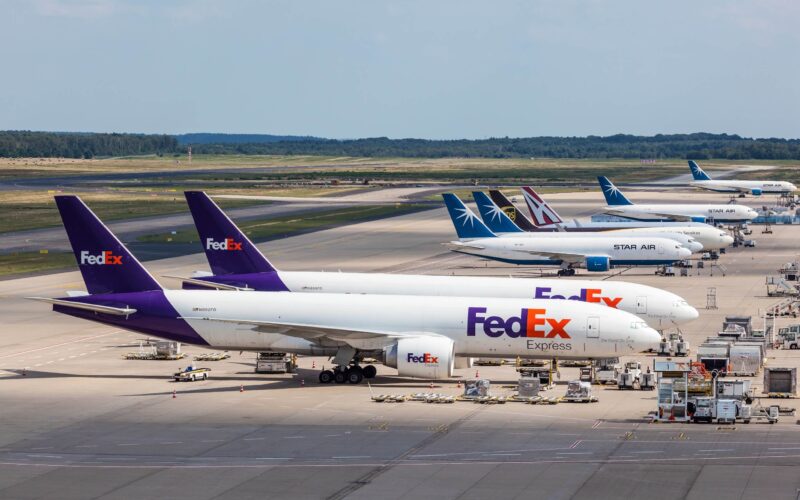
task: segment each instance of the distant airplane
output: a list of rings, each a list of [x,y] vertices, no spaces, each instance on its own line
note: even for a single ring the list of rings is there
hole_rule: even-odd
[[[631,221],[619,222],[580,222],[576,220],[564,223],[556,211],[530,187],[522,187],[525,201],[535,221],[539,221],[535,214],[548,214],[549,220],[559,220],[557,224],[543,224],[533,223],[520,213],[510,200],[499,191],[495,190],[490,191],[491,200],[500,207],[506,215],[514,213],[516,218],[512,219],[519,228],[533,232],[553,232],[558,231],[570,233],[603,232],[625,230],[635,232],[669,233],[674,232],[681,233],[695,240],[701,244],[703,250],[717,250],[728,247],[734,242],[734,238],[725,231],[705,223],[664,221],[664,222]],[[518,221],[525,219],[532,229],[525,229]]]
[[[784,181],[744,180],[714,180],[704,171],[700,167],[695,161],[689,159],[688,164],[693,176],[694,181],[690,182],[691,186],[703,189],[717,192],[738,193],[742,196],[746,193],[750,193],[755,196],[759,196],[763,193],[791,193],[797,190],[796,186],[790,182]]]
[[[653,221],[682,221],[705,222],[709,221],[745,224],[758,216],[758,212],[746,206],[734,204],[634,204],[607,178],[599,175],[598,180],[608,205],[603,211],[608,214],[636,220]]]
[[[452,251],[508,263],[523,265],[560,266],[559,275],[574,275],[576,267],[584,267],[589,271],[604,272],[615,266],[642,265],[646,266],[667,265],[689,258],[692,252],[671,239],[647,236],[637,237],[624,236],[559,238],[510,238],[498,237],[453,193],[443,193],[444,199],[459,239],[448,244]]]
[[[521,230],[485,193],[475,191],[473,196],[480,213],[482,219],[489,229],[500,237],[523,238],[541,238],[552,237],[556,238],[573,237],[596,237],[607,238],[611,236],[651,236],[673,240],[695,253],[704,250],[704,246],[692,237],[676,230],[652,228],[641,228],[621,229],[610,231],[598,231],[590,229],[576,231],[574,227],[557,232],[547,231],[540,231],[526,232]]]
[[[184,288],[214,288],[226,290],[246,290],[306,293],[335,293],[358,294],[458,296],[512,298],[541,298],[566,299],[600,303],[636,314],[655,328],[684,323],[698,317],[698,312],[682,298],[667,291],[644,285],[619,281],[566,280],[541,278],[531,279],[516,279],[495,277],[449,276],[372,273],[284,271],[276,268],[206,193],[186,191],[185,194],[213,275],[206,272],[195,272],[191,278],[184,278]]]

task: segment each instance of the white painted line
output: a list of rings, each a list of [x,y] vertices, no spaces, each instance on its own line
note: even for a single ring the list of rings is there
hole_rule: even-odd
[[[86,337],[70,341],[52,345],[20,352],[7,355],[3,356],[0,356],[0,360],[1,359],[12,357],[28,353],[36,352],[61,346],[92,339],[103,337],[110,335],[115,332],[111,332],[90,337]]]
[[[336,459],[355,459],[368,458],[372,458],[369,456],[334,456],[331,458]]]
[[[560,455],[584,455],[593,454],[593,452],[558,452],[555,454]]]
[[[177,444],[181,444],[184,442],[180,441],[176,441],[178,442],[162,442],[158,444],[165,445]]]
[[[629,453],[636,454],[654,454],[663,453],[663,451],[633,451]]]
[[[98,446],[96,445],[79,445],[75,447],[78,448],[93,448]]]
[[[257,457],[256,460],[292,460],[291,458],[285,457]]]
[[[736,451],[733,449],[711,449],[709,450],[697,450],[698,453],[717,452],[727,452]]]
[[[288,436],[283,438],[287,439],[303,439],[306,437],[304,436]]]
[[[521,454],[517,453],[487,453],[484,455],[489,456],[518,456]]]
[[[222,442],[225,440],[217,439],[213,439],[209,440],[203,440],[200,442]]]
[[[336,437],[341,435],[339,434],[335,434],[331,435],[326,435],[323,437]]]
[[[248,441],[263,440],[267,438],[262,437],[258,437],[256,438],[245,438],[242,440]]]
[[[800,450],[800,447],[784,447],[782,448],[769,448],[767,449],[771,451],[774,450]]]
[[[142,443],[121,443],[117,445],[120,446],[137,446],[141,444]]]

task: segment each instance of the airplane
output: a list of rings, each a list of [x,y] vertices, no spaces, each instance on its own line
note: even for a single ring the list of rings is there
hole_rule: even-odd
[[[576,267],[583,266],[590,272],[604,272],[613,267],[639,265],[671,265],[690,256],[692,252],[671,239],[652,237],[610,236],[606,238],[585,237],[581,238],[499,238],[453,193],[444,193],[443,197],[459,239],[447,244],[452,251],[518,265],[560,266],[559,276],[574,275]]]
[[[564,228],[558,232],[542,231],[526,232],[519,228],[485,193],[476,191],[473,196],[483,221],[490,230],[500,237],[517,237],[540,238],[552,237],[556,238],[571,237],[599,237],[606,238],[610,235],[619,236],[631,236],[635,237],[648,236],[671,239],[694,253],[700,252],[704,249],[701,243],[680,231],[670,230],[659,230],[655,228],[643,228],[621,229],[606,232],[596,231],[589,229],[577,232],[573,229]]]
[[[371,273],[279,271],[208,195],[199,191],[186,191],[185,195],[212,273],[196,272],[189,278],[183,278],[185,289],[212,288],[227,290],[242,290],[395,295],[421,295],[576,300],[596,303],[634,313],[656,329],[682,324],[697,318],[699,313],[681,297],[670,292],[641,284],[627,282],[549,279],[542,278],[522,279],[487,277],[414,275]]]
[[[689,159],[688,164],[694,180],[689,185],[707,190],[718,192],[739,193],[740,197],[744,197],[745,193],[750,193],[754,196],[759,196],[763,193],[792,193],[798,189],[793,183],[785,181],[741,180],[714,180],[704,171],[700,167],[695,161]]]
[[[490,190],[491,200],[507,214],[515,213],[514,223],[523,229],[523,225],[517,223],[521,220],[527,220],[532,229],[524,229],[533,232],[553,232],[558,231],[580,233],[591,231],[598,231],[602,232],[624,230],[632,230],[636,232],[678,232],[694,239],[702,245],[702,250],[711,251],[716,251],[729,246],[734,243],[734,238],[725,231],[708,224],[695,222],[676,222],[672,221],[656,222],[637,221],[617,222],[580,222],[576,219],[570,222],[564,222],[556,211],[531,188],[526,186],[522,188],[523,196],[531,214],[532,221],[527,219],[502,192],[495,190]],[[556,222],[544,224],[547,220]]]
[[[759,214],[756,210],[742,205],[732,204],[634,204],[607,178],[599,175],[598,179],[608,206],[604,208],[605,213],[629,219],[651,221],[665,221],[722,222],[744,224],[756,218]]]
[[[165,290],[144,267],[77,196],[54,197],[87,290],[59,298],[29,297],[50,304],[55,312],[156,337],[217,349],[248,351],[277,351],[301,354],[333,356],[334,370],[321,370],[319,383],[359,383],[365,378],[375,377],[374,365],[360,366],[363,356],[377,357],[401,376],[443,380],[452,376],[456,356],[471,357],[594,359],[633,354],[656,348],[662,336],[637,316],[624,311],[592,303],[558,300],[353,294],[246,292],[227,290]]]

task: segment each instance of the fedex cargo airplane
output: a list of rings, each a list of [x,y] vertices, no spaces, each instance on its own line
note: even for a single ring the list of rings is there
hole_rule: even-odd
[[[472,193],[484,224],[495,234],[500,237],[544,238],[549,237],[555,238],[574,237],[597,237],[606,238],[610,236],[629,236],[638,237],[649,236],[670,239],[676,242],[693,253],[703,251],[703,245],[690,236],[678,231],[666,229],[662,230],[654,228],[643,228],[621,229],[610,231],[596,231],[589,229],[577,232],[572,229],[564,228],[558,232],[543,231],[529,232],[522,231],[485,193],[476,191]]]
[[[583,266],[589,271],[604,272],[615,266],[653,265],[669,265],[689,257],[692,252],[672,240],[648,236],[638,237],[610,235],[604,238],[589,237],[561,238],[499,238],[467,207],[453,193],[444,193],[444,199],[459,239],[448,244],[452,251],[513,264],[526,265],[560,266],[559,275],[574,275],[576,267]]]
[[[654,328],[663,329],[674,324],[679,325],[697,318],[699,313],[682,298],[670,292],[635,283],[604,281],[546,279],[542,278],[520,279],[485,277],[415,275],[368,273],[279,271],[258,249],[209,196],[202,192],[186,192],[185,195],[197,228],[212,274],[195,272],[192,278],[184,279],[184,288],[213,288],[227,290],[243,290],[398,295],[419,295],[549,299],[593,302],[636,314]]]
[[[572,301],[470,297],[252,292],[209,290],[165,290],[77,196],[56,196],[56,202],[88,292],[57,298],[30,297],[51,304],[56,312],[144,334],[217,349],[284,352],[334,356],[335,370],[323,370],[319,375],[320,382],[357,383],[376,374],[373,365],[361,366],[359,360],[370,355],[397,369],[400,376],[440,379],[451,377],[456,356],[586,359],[615,357],[656,348],[661,336],[641,319],[628,312],[591,303]]]
[[[734,223],[747,223],[758,216],[758,212],[751,208],[745,206],[733,204],[633,204],[607,177],[601,176],[598,179],[608,206],[604,208],[605,213],[631,219],[650,221],[661,221],[666,220],[704,222],[708,221]]]
[[[790,182],[784,181],[744,180],[714,180],[704,171],[700,167],[695,161],[689,159],[688,164],[692,174],[694,181],[690,182],[691,186],[717,192],[736,193],[740,193],[743,197],[745,193],[749,193],[755,196],[759,196],[763,193],[792,193],[797,190],[796,186]]]
[[[622,222],[590,222],[582,223],[575,220],[568,222],[563,221],[557,212],[530,187],[522,187],[523,197],[529,209],[532,219],[528,220],[499,190],[490,190],[491,200],[522,230],[532,232],[548,232],[561,231],[569,233],[602,232],[625,230],[629,232],[660,233],[681,233],[695,240],[701,245],[703,250],[718,250],[731,245],[735,239],[725,231],[705,223],[689,222],[673,222],[669,221],[659,222],[634,221]],[[514,215],[513,219],[510,214]]]

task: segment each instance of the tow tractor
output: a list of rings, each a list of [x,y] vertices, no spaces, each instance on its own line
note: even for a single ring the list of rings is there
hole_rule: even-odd
[[[641,364],[637,361],[630,361],[625,364],[625,367],[623,372],[619,374],[617,382],[618,387],[620,390],[625,389],[634,389],[636,384],[641,384]]]
[[[210,368],[197,368],[192,365],[190,365],[183,370],[175,373],[174,373],[173,377],[176,382],[187,381],[192,382],[198,380],[207,380],[209,376]]]

